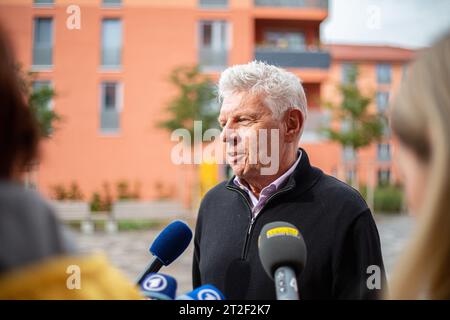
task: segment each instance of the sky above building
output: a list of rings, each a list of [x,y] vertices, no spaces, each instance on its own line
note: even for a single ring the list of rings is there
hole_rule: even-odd
[[[322,41],[326,43],[355,44],[366,44],[389,45],[410,48],[418,48],[427,46],[446,31],[450,31],[450,0],[329,0],[329,16],[321,26],[321,33]]]

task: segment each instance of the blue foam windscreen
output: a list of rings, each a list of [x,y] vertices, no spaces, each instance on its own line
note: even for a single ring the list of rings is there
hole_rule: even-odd
[[[176,298],[178,299],[175,300],[225,300],[224,296],[223,295],[215,286],[207,284],[208,285],[203,285],[199,287],[194,290],[187,293]]]
[[[148,298],[159,300],[171,300],[175,299],[177,284],[176,280],[171,276],[159,273],[151,273],[142,281],[140,285],[141,293]]]
[[[161,261],[163,265],[167,266],[180,256],[185,250],[188,246],[192,238],[192,233],[190,229],[187,224],[181,221],[177,220],[167,226],[157,237],[152,244],[149,251]]]

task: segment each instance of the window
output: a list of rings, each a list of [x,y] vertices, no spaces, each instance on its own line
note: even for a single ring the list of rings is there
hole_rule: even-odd
[[[341,81],[343,84],[347,84],[354,83],[356,78],[357,68],[356,64],[352,63],[343,63],[341,66]]]
[[[347,169],[346,172],[346,180],[347,184],[353,184],[355,181],[356,177],[356,173],[355,169]]]
[[[52,6],[54,3],[54,1],[52,0],[34,0],[33,3],[36,6]]]
[[[381,186],[389,185],[390,184],[390,180],[391,174],[390,169],[379,169],[377,173],[378,181],[378,185]]]
[[[389,64],[377,64],[376,67],[377,80],[378,84],[390,84],[391,82],[391,65]]]
[[[199,62],[202,67],[211,68],[223,68],[227,66],[228,62],[228,23],[225,21],[217,20],[215,21],[200,21],[199,26]]]
[[[352,121],[347,118],[341,121],[340,131],[343,133],[348,133],[351,129]]]
[[[377,92],[376,97],[376,99],[377,109],[379,113],[383,113],[387,110],[389,99],[389,92]]]
[[[288,31],[266,31],[264,34],[264,47],[274,48],[280,50],[292,50],[303,51],[305,48],[305,37],[302,32]]]
[[[386,117],[383,117],[382,120],[383,132],[383,136],[386,138],[390,138],[391,134],[391,130],[389,125],[388,120]]]
[[[114,133],[119,131],[120,127],[120,113],[122,108],[121,105],[122,98],[121,91],[121,87],[120,83],[116,82],[103,82],[101,85],[101,101],[100,120],[100,124],[101,132],[108,133]]]
[[[33,51],[33,66],[38,66],[51,67],[53,62],[53,36],[52,32],[53,28],[53,22],[52,18],[34,18],[34,28]]]
[[[46,90],[48,89],[52,90],[52,85],[51,81],[47,80],[37,80],[32,82],[32,89],[34,93],[42,90]],[[52,99],[49,99],[49,101],[47,101],[47,109],[51,110],[53,108],[52,105]]]
[[[380,161],[390,161],[391,159],[390,148],[390,144],[386,143],[381,143],[377,145],[377,159]]]
[[[119,68],[121,65],[122,38],[122,27],[121,20],[117,19],[104,19],[102,25],[102,48],[101,59],[102,67],[109,68]]]
[[[103,6],[106,7],[120,7],[122,4],[122,0],[103,0],[102,3]]]
[[[350,146],[344,146],[343,151],[343,160],[346,161],[354,161],[356,158],[355,150]]]
[[[199,0],[199,4],[201,8],[203,8],[210,9],[208,8],[214,9],[227,8],[228,6],[228,0]]]
[[[302,136],[302,141],[305,143],[309,143],[320,142],[326,138],[321,131],[322,128],[328,128],[331,123],[331,113],[324,110],[314,110],[314,108],[308,109],[308,119],[304,125],[304,130]]]

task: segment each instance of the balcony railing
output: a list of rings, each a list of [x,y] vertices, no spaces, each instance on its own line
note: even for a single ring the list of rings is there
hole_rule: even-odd
[[[223,49],[219,50],[212,49],[208,48],[199,48],[199,62],[200,66],[204,69],[222,69],[228,66],[228,51]]]
[[[254,0],[255,7],[285,7],[306,8],[311,8],[328,9],[328,0]]]
[[[282,50],[274,48],[257,48],[255,51],[255,59],[257,60],[264,61],[270,64],[276,65],[281,67],[294,68],[313,68],[328,69],[330,66],[330,54],[325,51],[320,51]]]

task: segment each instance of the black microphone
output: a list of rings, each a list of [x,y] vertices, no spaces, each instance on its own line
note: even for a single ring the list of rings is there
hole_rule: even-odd
[[[258,241],[259,255],[262,265],[269,277],[275,281],[275,285],[277,300],[299,300],[297,278],[303,270],[306,263],[307,252],[305,243],[298,229],[293,225],[289,223],[280,221],[267,224],[262,228]]]
[[[152,244],[149,250],[154,257],[143,273],[138,278],[137,283],[139,286],[149,273],[157,273],[162,267],[170,264],[182,254],[188,246],[192,238],[192,232],[185,222],[177,220],[168,225],[157,237]]]

